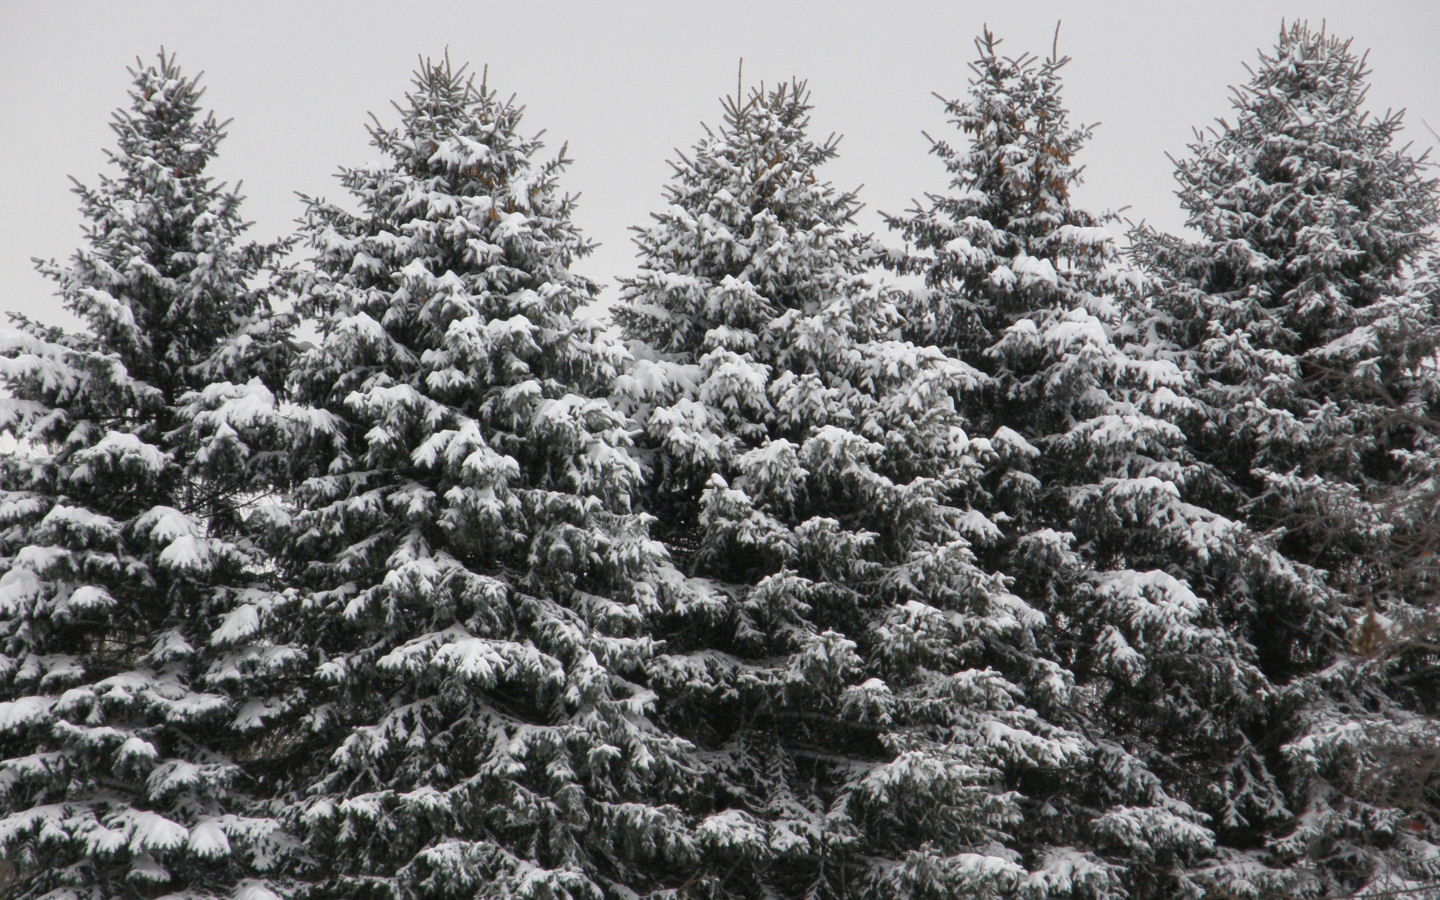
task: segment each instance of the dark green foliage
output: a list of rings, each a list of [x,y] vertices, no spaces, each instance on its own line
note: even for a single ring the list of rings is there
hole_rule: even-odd
[[[1386,548],[1398,519],[1390,510],[1420,435],[1405,413],[1424,413],[1436,324],[1433,303],[1410,278],[1423,265],[1440,209],[1424,161],[1394,146],[1400,115],[1370,116],[1364,109],[1366,71],[1347,43],[1301,23],[1283,29],[1277,44],[1234,95],[1235,117],[1200,137],[1177,167],[1179,197],[1197,238],[1171,237],[1143,229],[1134,236],[1139,257],[1157,279],[1155,302],[1167,354],[1195,376],[1197,406],[1185,429],[1194,453],[1217,473],[1210,502],[1265,534],[1278,553],[1294,561],[1301,582],[1256,585],[1234,626],[1255,644],[1261,670],[1278,688],[1254,734],[1264,740],[1289,809],[1273,826],[1252,829],[1253,855],[1275,869],[1258,884],[1296,896],[1331,896],[1366,886],[1402,885],[1438,874],[1434,844],[1401,826],[1423,800],[1386,789],[1392,753],[1436,741],[1438,733],[1403,657],[1362,655],[1401,631],[1418,612],[1407,592],[1386,589],[1397,584]]]
[[[1030,654],[1042,618],[975,562],[974,545],[996,526],[949,499],[969,493],[994,454],[991,441],[973,440],[959,427],[953,397],[978,381],[971,367],[901,340],[896,291],[878,286],[864,272],[871,242],[851,226],[856,200],[819,180],[818,167],[835,155],[835,143],[808,139],[808,97],[794,83],[725,100],[725,122],[675,163],[664,212],[638,234],[642,271],[624,282],[616,315],[637,357],[618,392],[644,428],[640,451],[650,474],[650,501],[693,581],[655,626],[668,651],[655,664],[667,719],[708,751],[718,778],[700,840],[715,896],[995,896],[1047,877],[1026,867],[1018,838],[1028,802],[1016,789],[1021,772],[1055,778],[1077,757],[1077,737],[1045,721],[1029,704],[1032,693],[1066,694],[1066,675]]]
[[[1238,799],[1221,787],[1235,773],[1263,767],[1239,730],[1247,711],[1267,689],[1254,664],[1253,650],[1224,627],[1231,589],[1268,564],[1241,526],[1195,503],[1208,475],[1188,454],[1177,422],[1193,409],[1186,374],[1148,342],[1153,335],[1140,327],[1139,277],[1124,266],[1103,218],[1078,209],[1070,198],[1080,179],[1075,158],[1089,131],[1071,126],[1060,96],[1062,59],[1001,56],[989,32],[979,39],[969,95],[945,106],[966,144],[931,143],[950,176],[950,189],[891,222],[913,245],[896,268],[924,279],[903,305],[908,332],[975,366],[983,378],[963,399],[971,428],[993,434],[1001,459],[971,502],[1000,525],[986,559],[1014,578],[1017,592],[1049,619],[1040,636],[1041,652],[1078,680],[1072,703],[1051,712],[1089,738],[1086,756],[1065,779],[1038,787],[1054,813],[1038,839],[1076,842],[1100,861],[1046,885],[1058,895],[1183,896],[1200,890],[1196,873],[1211,857],[1224,803],[1250,810],[1274,801],[1264,780]]]
[[[647,715],[654,699],[641,680],[653,646],[639,625],[663,595],[664,555],[629,502],[640,484],[623,417],[599,397],[613,379],[620,351],[572,314],[593,296],[593,286],[568,268],[589,246],[571,223],[571,203],[556,184],[565,159],[538,160],[539,142],[519,133],[521,110],[446,62],[423,64],[400,110],[400,127],[370,129],[382,163],[341,172],[357,211],[311,199],[303,225],[314,269],[301,283],[300,309],[317,317],[323,340],[300,356],[290,379],[296,408],[282,414],[297,434],[295,506],[284,567],[295,588],[285,632],[314,652],[318,663],[302,728],[293,815],[314,863],[305,875],[315,896],[599,898],[683,882],[696,848],[680,808],[690,779],[682,742],[658,731]]]
[[[200,89],[164,55],[134,70],[129,107],[115,114],[114,174],[78,191],[87,239],[68,266],[41,265],[87,330],[73,334],[28,323],[5,337],[0,369],[7,393],[0,424],[9,446],[0,470],[0,845],[19,870],[8,897],[274,897],[271,871],[292,843],[254,801],[263,790],[241,767],[259,751],[259,734],[282,704],[271,696],[274,676],[295,654],[256,636],[257,624],[274,599],[238,496],[258,484],[239,446],[219,438],[202,422],[200,392],[230,377],[255,378],[249,389],[262,394],[285,354],[284,321],[271,316],[261,281],[278,248],[243,242],[238,196],[203,174],[223,135],[223,126],[199,107]]]

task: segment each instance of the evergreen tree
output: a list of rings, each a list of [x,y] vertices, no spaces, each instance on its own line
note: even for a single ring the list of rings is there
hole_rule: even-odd
[[[653,697],[640,680],[652,648],[639,623],[663,595],[665,556],[630,503],[639,481],[624,418],[601,397],[613,379],[621,351],[573,313],[594,298],[594,285],[568,269],[590,246],[571,221],[572,202],[557,186],[566,158],[540,159],[540,141],[520,134],[521,109],[445,62],[422,64],[393,127],[370,128],[381,161],[340,173],[355,209],[309,199],[303,225],[314,268],[300,280],[299,309],[317,318],[322,340],[299,357],[290,382],[296,409],[282,411],[297,433],[295,506],[285,567],[296,588],[287,632],[318,655],[293,753],[297,777],[293,816],[309,852],[312,897],[626,898],[681,885],[695,851],[681,803],[690,777],[684,743],[658,731],[647,715]]]
[[[131,69],[130,105],[114,114],[114,172],[95,187],[77,186],[87,241],[68,265],[40,264],[85,330],[75,334],[25,321],[4,339],[0,370],[8,396],[0,403],[0,427],[10,444],[0,466],[0,782],[0,851],[19,869],[7,897],[275,897],[271,869],[290,844],[273,818],[257,811],[256,784],[241,767],[260,751],[260,733],[279,704],[267,694],[268,679],[294,655],[256,635],[257,621],[274,599],[238,499],[255,489],[256,466],[203,424],[199,392],[220,381],[270,378],[285,352],[285,321],[271,315],[263,277],[279,248],[244,242],[239,195],[205,175],[225,128],[199,106],[201,91],[163,52],[156,63]]]
[[[979,38],[969,94],[945,107],[967,146],[931,140],[950,177],[949,190],[891,222],[912,244],[896,268],[924,278],[903,307],[908,337],[934,342],[983,373],[981,388],[962,397],[968,425],[1013,449],[969,501],[1002,525],[1002,533],[987,549],[986,561],[1014,576],[1019,594],[1051,618],[1043,649],[1079,680],[1076,706],[1058,711],[1095,742],[1085,768],[1052,789],[1056,828],[1103,855],[1109,867],[1064,887],[1083,895],[1113,891],[1124,896],[1185,896],[1201,892],[1217,834],[1277,803],[1264,760],[1241,730],[1247,715],[1268,690],[1249,645],[1227,630],[1232,593],[1249,578],[1282,574],[1239,524],[1196,503],[1210,477],[1188,454],[1177,421],[1193,408],[1185,375],[1174,362],[1156,355],[1138,303],[1139,278],[1124,266],[1104,221],[1071,202],[1081,172],[1074,161],[1090,130],[1071,126],[1060,95],[1063,58],[1004,57],[988,30]]]
[[[970,439],[959,426],[952,397],[979,379],[970,366],[900,340],[894,292],[872,283],[864,268],[871,241],[852,227],[857,199],[820,180],[817,169],[836,154],[835,142],[808,138],[809,104],[804,85],[792,83],[725,100],[723,124],[676,161],[664,208],[638,236],[640,273],[624,282],[615,315],[637,356],[618,392],[640,424],[649,506],[690,581],[654,622],[667,650],[653,666],[666,720],[703,750],[713,778],[699,832],[708,897],[988,897],[1040,890],[1069,866],[1094,864],[1066,847],[1033,852],[1023,836],[1040,811],[1019,788],[1026,777],[1055,779],[1079,757],[1080,739],[1047,722],[1029,705],[1034,694],[1055,705],[1071,690],[1066,673],[1033,657],[1034,634],[1044,619],[975,561],[973,544],[995,530],[996,524],[948,499],[966,492],[998,451],[991,441]]]
[[[1365,654],[1415,613],[1410,597],[1396,590],[1383,549],[1397,521],[1380,499],[1400,478],[1417,443],[1414,427],[1393,413],[1427,400],[1421,363],[1434,351],[1434,308],[1410,281],[1429,246],[1440,209],[1423,161],[1394,146],[1400,115],[1370,116],[1364,109],[1367,71],[1346,42],[1298,23],[1286,28],[1234,97],[1235,117],[1200,136],[1177,166],[1178,195],[1196,237],[1173,237],[1142,228],[1134,235],[1140,258],[1158,279],[1156,302],[1172,356],[1197,377],[1199,406],[1186,427],[1190,443],[1218,475],[1209,502],[1262,532],[1306,576],[1295,585],[1271,585],[1248,596],[1239,627],[1257,649],[1259,666],[1278,688],[1263,725],[1289,807],[1284,822],[1263,832],[1266,861],[1285,870],[1285,878],[1264,883],[1293,896],[1329,896],[1363,887],[1405,885],[1437,876],[1434,824],[1388,790],[1387,754],[1436,744],[1431,665],[1405,654]]]

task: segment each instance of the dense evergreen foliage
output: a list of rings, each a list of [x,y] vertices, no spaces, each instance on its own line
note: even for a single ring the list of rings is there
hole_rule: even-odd
[[[924,277],[905,303],[907,330],[917,340],[934,341],[984,374],[983,383],[964,399],[968,422],[1012,449],[972,501],[1003,528],[989,551],[1028,601],[1049,617],[1042,651],[1071,672],[1079,684],[1055,714],[1089,737],[1087,760],[1062,782],[1048,786],[1056,829],[1091,847],[1105,862],[1075,869],[1063,890],[1178,896],[1199,889],[1195,880],[1215,851],[1216,829],[1270,798],[1243,796],[1238,781],[1253,772],[1263,792],[1264,764],[1240,733],[1240,722],[1268,690],[1247,643],[1226,630],[1224,606],[1249,571],[1269,571],[1242,527],[1195,502],[1207,474],[1187,453],[1177,423],[1192,407],[1185,373],[1147,344],[1151,334],[1140,327],[1139,276],[1124,265],[1103,220],[1074,206],[1070,195],[1080,179],[1076,158],[1089,130],[1070,126],[1060,95],[1061,60],[1002,56],[989,33],[981,36],[969,95],[945,106],[968,147],[931,141],[951,178],[948,193],[932,195],[908,216],[891,220],[914,248],[897,268]],[[1173,764],[1177,751],[1192,756],[1186,767]]]
[[[11,447],[0,471],[0,778],[0,846],[19,871],[9,897],[271,897],[280,889],[267,875],[292,843],[253,802],[258,785],[242,771],[278,704],[270,698],[292,653],[257,634],[257,623],[274,598],[265,562],[250,535],[242,504],[265,466],[239,453],[206,424],[198,393],[234,379],[272,380],[283,357],[285,323],[270,316],[266,291],[255,288],[277,248],[243,242],[238,196],[204,173],[223,136],[223,126],[199,107],[199,87],[162,54],[157,62],[134,69],[129,106],[115,113],[114,174],[78,190],[87,240],[68,266],[41,264],[86,330],[74,334],[24,321],[4,338],[0,369],[8,395],[0,421]]]
[[[296,440],[294,510],[283,565],[295,592],[283,633],[317,658],[296,765],[295,823],[314,864],[306,876],[317,896],[596,898],[680,882],[694,849],[678,806],[688,778],[683,742],[659,732],[648,717],[654,696],[640,681],[653,645],[638,625],[661,600],[663,553],[630,503],[639,481],[623,418],[601,396],[613,381],[620,350],[572,314],[593,297],[594,286],[568,268],[589,246],[571,222],[571,202],[558,188],[565,157],[539,158],[539,142],[520,133],[521,109],[446,63],[425,63],[400,108],[399,127],[370,129],[382,162],[341,172],[356,209],[310,200],[302,233],[314,253],[312,273],[300,283],[299,309],[315,317],[323,338],[299,357],[291,373],[292,409],[280,410]]]
[[[1399,412],[1425,419],[1433,394],[1434,299],[1415,278],[1432,246],[1440,196],[1422,161],[1394,145],[1400,115],[1372,118],[1364,108],[1365,70],[1346,42],[1298,23],[1286,29],[1234,98],[1235,116],[1198,140],[1177,167],[1180,200],[1198,239],[1137,232],[1137,254],[1157,278],[1155,297],[1166,353],[1195,375],[1195,413],[1186,424],[1190,447],[1219,476],[1210,501],[1247,521],[1293,562],[1303,580],[1250,593],[1234,625],[1258,648],[1258,664],[1278,689],[1254,736],[1269,743],[1288,806],[1278,827],[1264,830],[1266,863],[1278,869],[1258,884],[1296,896],[1326,896],[1370,885],[1432,879],[1440,870],[1427,822],[1412,819],[1399,795],[1377,781],[1387,753],[1436,744],[1431,663],[1404,655],[1366,653],[1418,612],[1407,595],[1384,589],[1392,580],[1383,550],[1396,519],[1386,511],[1412,451],[1422,448],[1414,422]]]
[[[1006,55],[985,31],[965,94],[943,104],[955,134],[929,142],[947,182],[890,223],[901,248],[857,229],[858,197],[823,180],[838,142],[813,138],[803,82],[738,92],[688,153],[679,155],[613,307],[572,266],[590,251],[560,181],[568,161],[521,130],[522,109],[447,61],[422,62],[391,126],[370,127],[377,162],[339,170],[346,204],[307,197],[297,237],[309,260],[280,266],[287,245],[246,242],[237,193],[204,174],[225,132],[169,57],[135,68],[109,177],[79,188],[86,240],[68,265],[41,263],[81,331],[17,319],[0,349],[0,895],[30,898],[584,898],[1301,898],[1426,896],[1440,889],[1440,728],[1435,602],[1440,443],[1440,192],[1425,159],[1395,145],[1401,117],[1365,112],[1366,70],[1345,41],[1296,23],[1234,92],[1235,115],[1201,134],[1176,166],[1186,236],[1135,228],[1123,253],[1114,218],[1075,203],[1088,128],[1073,125],[1062,99],[1063,58]]]
[[[1055,776],[1076,757],[1077,737],[1043,720],[1021,697],[1067,691],[1067,678],[1029,653],[1042,618],[1008,590],[1004,579],[978,568],[971,543],[995,530],[993,523],[948,499],[965,493],[994,454],[990,441],[967,438],[954,412],[954,397],[977,383],[971,367],[901,340],[894,292],[874,285],[862,269],[869,240],[850,225],[857,201],[822,181],[816,169],[835,154],[834,140],[818,144],[806,135],[809,104],[802,84],[787,84],[725,100],[725,122],[676,163],[664,211],[639,235],[641,273],[624,281],[616,316],[638,356],[620,389],[640,423],[653,506],[668,524],[665,534],[702,585],[656,629],[670,650],[657,667],[672,722],[720,758],[714,813],[700,825],[727,896],[841,896],[858,890],[880,896],[991,896],[1030,878],[1021,849],[1026,803],[1012,784],[1020,771]]]

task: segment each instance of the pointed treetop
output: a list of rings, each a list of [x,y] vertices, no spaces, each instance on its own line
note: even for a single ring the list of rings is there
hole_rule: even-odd
[[[162,50],[151,64],[138,59],[130,71],[129,103],[114,112],[111,124],[119,146],[105,155],[113,168],[90,187],[75,181],[88,240],[66,266],[36,259],[37,269],[58,283],[65,308],[85,322],[99,349],[117,354],[131,374],[165,391],[177,389],[195,366],[229,365],[211,355],[262,307],[265,291],[255,288],[253,276],[276,261],[281,245],[256,244],[242,240],[249,223],[240,218],[241,195],[205,172],[225,135],[226,124],[200,106],[199,76],[185,77],[172,54]]]

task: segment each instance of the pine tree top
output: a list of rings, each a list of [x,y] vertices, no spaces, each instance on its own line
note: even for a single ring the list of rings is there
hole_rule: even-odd
[[[1156,253],[1162,269],[1205,293],[1229,297],[1226,309],[1217,311],[1228,330],[1245,330],[1254,341],[1287,353],[1302,353],[1354,326],[1357,311],[1374,303],[1414,266],[1433,243],[1433,227],[1440,218],[1436,180],[1428,175],[1429,160],[1396,143],[1404,112],[1373,115],[1365,108],[1369,70],[1347,41],[1299,22],[1283,27],[1272,52],[1262,52],[1246,83],[1233,89],[1234,120],[1221,119],[1195,138],[1190,156],[1176,161],[1177,192],[1189,226],[1201,235],[1199,242],[1160,238],[1143,230],[1136,234],[1141,253]]]
[[[1101,318],[1113,319],[1117,311],[1113,295],[1132,294],[1136,280],[1119,266],[1115,241],[1105,227],[1112,214],[1092,214],[1075,204],[1072,191],[1081,182],[1082,168],[1074,160],[1089,139],[1092,126],[1072,126],[1062,95],[1062,71],[1069,57],[1002,56],[999,39],[987,29],[975,41],[977,55],[966,95],[957,99],[939,98],[964,144],[959,146],[927,135],[933,155],[941,160],[949,177],[949,191],[928,194],[904,216],[886,215],[887,222],[910,241],[910,251],[890,264],[901,271],[923,276],[924,287],[913,291],[905,306],[905,335],[912,340],[937,344],[980,368],[987,368],[985,356],[1011,325],[1044,309],[1085,308]]]
[[[666,209],[652,215],[653,224],[636,229],[641,273],[622,282],[622,296],[615,316],[627,333],[661,352],[700,355],[717,347],[765,355],[769,341],[763,336],[769,325],[791,311],[808,316],[859,275],[865,238],[852,227],[859,205],[854,192],[841,191],[820,179],[817,169],[837,155],[837,138],[815,141],[806,134],[810,120],[810,95],[803,82],[793,81],[770,88],[762,86],[723,100],[724,122],[671,163],[675,174],[665,188]],[[668,296],[663,309],[646,299],[660,294]]]
[[[1063,224],[1072,224],[1071,190],[1081,179],[1081,168],[1071,161],[1089,140],[1093,126],[1072,126],[1062,96],[1061,71],[1070,57],[1003,56],[999,51],[1000,40],[987,28],[974,42],[978,56],[969,66],[973,74],[967,97],[953,100],[938,94],[952,123],[972,142],[964,152],[931,137],[931,153],[941,158],[952,177],[951,187],[957,192],[957,211],[973,206],[998,228],[1022,234],[1037,230],[1044,234]]]
[[[453,320],[477,316],[483,321],[526,316],[535,324],[571,329],[573,312],[593,299],[597,286],[568,268],[593,247],[572,222],[573,197],[558,192],[555,179],[568,162],[563,147],[555,157],[537,160],[541,138],[519,133],[523,109],[447,59],[421,62],[403,102],[394,104],[401,117],[398,126],[370,125],[371,143],[385,154],[380,162],[341,170],[340,179],[359,206],[358,212],[315,198],[307,198],[305,234],[316,255],[316,274],[302,291],[324,330],[355,323],[357,314],[384,325],[394,339],[414,347],[438,343]]]
[[[131,374],[175,400],[205,373],[218,376],[232,370],[248,350],[232,342],[265,306],[265,291],[253,283],[258,272],[275,261],[281,246],[242,241],[249,224],[239,217],[240,193],[214,180],[206,171],[225,135],[226,124],[200,106],[199,76],[185,77],[172,54],[161,51],[154,63],[130,67],[129,105],[114,112],[111,125],[119,146],[106,154],[115,171],[102,176],[94,188],[75,182],[85,223],[86,243],[67,266],[36,260],[39,271],[58,282],[65,307],[86,323],[96,351],[116,354]]]

